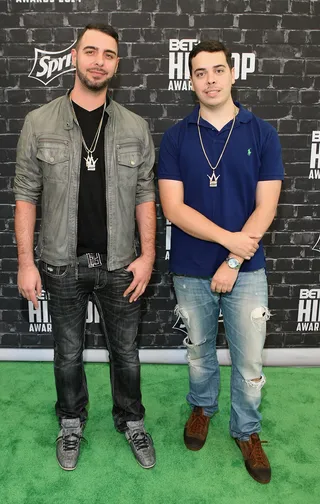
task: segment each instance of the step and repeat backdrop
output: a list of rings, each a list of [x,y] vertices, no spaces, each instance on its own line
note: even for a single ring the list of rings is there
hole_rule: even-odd
[[[190,89],[187,60],[189,52],[198,41],[210,38],[222,40],[232,51],[237,80],[234,89],[234,97],[260,117],[267,120],[279,131],[286,173],[277,217],[264,238],[268,270],[271,317],[269,322],[266,349],[275,349],[274,356],[292,348],[304,355],[307,348],[310,356],[319,355],[320,339],[320,290],[319,286],[320,252],[320,1],[313,0],[0,0],[0,92],[1,104],[0,127],[0,242],[1,285],[0,310],[0,358],[19,358],[19,351],[28,350],[28,356],[46,355],[38,351],[51,350],[53,343],[46,295],[43,291],[38,310],[19,296],[16,285],[17,260],[14,233],[14,200],[12,191],[17,141],[26,113],[65,93],[72,85],[74,79],[70,52],[79,30],[88,23],[105,22],[114,26],[119,33],[121,63],[110,92],[115,100],[148,120],[157,151],[164,131],[191,111],[195,103],[195,97]],[[140,349],[157,350],[158,361],[168,361],[183,345],[185,327],[174,310],[176,304],[168,270],[171,229],[170,222],[166,221],[158,203],[157,258],[153,275],[144,297],[140,330]],[[96,307],[90,302],[88,306],[86,344],[94,360],[94,354],[105,347]],[[217,343],[220,349],[226,349],[222,319]]]

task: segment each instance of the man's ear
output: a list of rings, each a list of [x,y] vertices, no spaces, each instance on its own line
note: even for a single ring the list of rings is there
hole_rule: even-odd
[[[117,73],[120,60],[119,56],[117,59],[117,63],[115,68],[114,75],[116,75],[116,73]]]
[[[235,70],[234,66],[231,70],[232,78],[232,84],[235,84]]]
[[[74,48],[71,49],[72,62],[72,66],[74,66],[75,68],[76,64],[77,50]]]

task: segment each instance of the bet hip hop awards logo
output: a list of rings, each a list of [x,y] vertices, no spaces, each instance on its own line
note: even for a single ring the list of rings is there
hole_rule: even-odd
[[[320,289],[300,289],[300,296],[298,308],[298,314],[296,331],[304,332],[319,331],[320,325]]]
[[[190,52],[195,45],[200,42],[196,39],[169,39],[169,82],[168,89],[175,91],[183,91],[192,90],[192,85],[189,77],[190,77],[188,61]],[[254,53],[232,53],[232,57],[234,61],[235,75],[235,79],[246,80],[249,73],[253,73],[255,70],[255,62],[256,58]]]
[[[311,152],[310,155],[310,166],[309,179],[320,179],[320,131],[313,131],[312,134]]]

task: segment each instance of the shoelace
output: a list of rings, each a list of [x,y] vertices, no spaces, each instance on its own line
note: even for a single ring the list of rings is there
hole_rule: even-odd
[[[148,448],[149,444],[149,440],[147,434],[142,431],[140,432],[136,432],[131,435],[132,442],[133,442],[135,447],[137,450],[138,451],[145,448]]]
[[[204,435],[206,434],[207,419],[208,418],[203,415],[201,415],[193,414],[191,421],[189,425],[189,430],[190,434],[197,433]]]
[[[78,446],[80,441],[82,440],[86,441],[86,439],[82,436],[75,433],[74,433],[63,436],[63,435],[58,437],[56,441],[63,440],[63,450],[66,451],[72,451],[76,450]]]
[[[267,441],[256,440],[253,443],[250,455],[255,461],[255,466],[263,466],[267,467],[268,466],[265,455],[263,451],[262,444],[267,444]]]

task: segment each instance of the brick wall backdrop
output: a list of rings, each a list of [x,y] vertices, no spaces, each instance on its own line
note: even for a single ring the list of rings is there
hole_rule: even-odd
[[[255,113],[275,126],[280,134],[286,175],[277,218],[264,239],[267,254],[270,289],[270,305],[273,315],[268,326],[267,347],[315,347],[320,345],[318,293],[320,262],[320,213],[319,208],[320,188],[319,151],[320,109],[319,104],[320,70],[320,1],[306,0],[61,0],[35,1],[0,0],[0,73],[1,77],[0,154],[1,171],[0,182],[0,296],[0,348],[13,347],[35,348],[52,347],[52,341],[45,297],[37,314],[18,294],[16,284],[16,250],[13,230],[14,202],[12,191],[16,144],[26,113],[62,94],[72,85],[73,77],[65,50],[72,44],[79,29],[89,22],[109,22],[119,31],[121,63],[118,77],[114,80],[112,92],[116,100],[147,119],[157,148],[166,129],[191,111],[195,101],[177,65],[179,58],[183,61],[192,41],[208,38],[218,38],[225,42],[233,52],[240,75],[234,88],[234,96]],[[156,268],[143,302],[143,315],[140,330],[142,347],[180,347],[184,336],[183,326],[173,313],[175,302],[167,269],[169,227],[158,206],[158,231]],[[89,306],[87,338],[87,347],[104,347],[96,313]],[[219,346],[224,347],[223,327],[221,323]],[[35,61],[35,48],[43,51]],[[170,58],[173,78],[169,79]],[[49,55],[48,51],[61,53]]]

